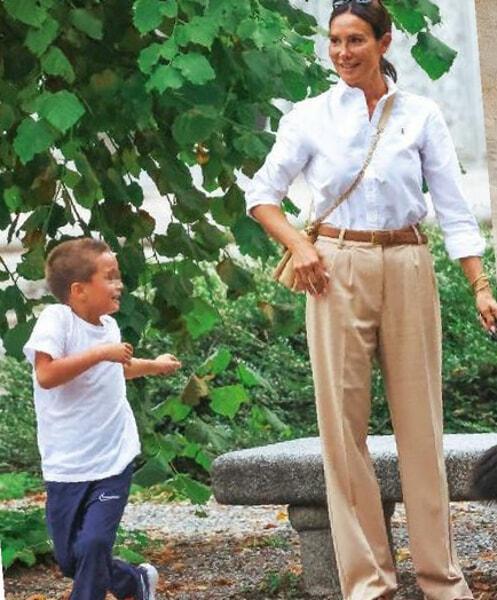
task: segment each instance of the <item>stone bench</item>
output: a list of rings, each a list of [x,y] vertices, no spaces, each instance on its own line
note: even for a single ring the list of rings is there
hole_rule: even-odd
[[[235,505],[288,505],[290,523],[298,533],[300,539],[304,584],[307,592],[313,595],[330,595],[334,598],[341,598],[338,576],[331,539],[326,503],[324,476],[319,438],[305,438],[261,447],[231,452],[218,457],[214,462],[212,471],[214,496],[219,503]],[[470,472],[475,461],[485,450],[497,443],[497,434],[445,434],[444,439],[444,448],[451,501],[480,500],[471,493],[468,485]],[[386,521],[391,543],[392,539],[390,525],[396,502],[402,502],[402,497],[394,436],[369,436],[368,444],[380,485]]]

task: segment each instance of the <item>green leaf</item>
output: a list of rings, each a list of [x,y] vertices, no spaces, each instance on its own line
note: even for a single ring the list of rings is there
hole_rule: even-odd
[[[245,215],[245,205],[243,193],[238,186],[236,184],[232,185],[224,196],[220,196],[213,199],[211,205],[211,213],[213,217],[220,225],[231,226],[241,217]]]
[[[426,21],[424,15],[418,8],[413,6],[413,2],[402,0],[385,0],[385,5],[391,15],[394,22],[397,28],[412,34],[416,34],[426,27]]]
[[[425,16],[431,20],[434,25],[440,24],[442,19],[441,18],[440,8],[435,3],[430,0],[417,0],[417,2],[419,9]]]
[[[11,212],[16,212],[23,204],[23,200],[21,191],[18,186],[12,186],[4,191],[3,198],[5,203]]]
[[[29,548],[24,548],[18,551],[17,554],[16,559],[23,563],[29,567],[36,565],[36,557],[34,551]]]
[[[4,569],[8,569],[12,565],[16,559],[17,554],[18,550],[16,546],[4,541],[1,547],[2,565]]]
[[[262,313],[269,323],[276,335],[287,336],[294,334],[300,329],[301,323],[295,312],[295,307],[291,305],[274,304],[264,301],[260,301],[258,306]]]
[[[209,395],[211,399],[210,405],[213,411],[221,415],[232,418],[236,415],[239,410],[242,403],[249,400],[247,393],[244,387],[240,385],[231,385],[213,389]]]
[[[274,255],[275,247],[262,227],[255,221],[249,217],[244,215],[235,224],[232,229],[236,242],[241,252],[254,258],[260,258],[267,260],[270,256]]]
[[[219,321],[219,314],[217,310],[199,298],[195,298],[193,301],[193,309],[185,315],[185,317],[187,328],[193,339],[196,339],[209,332],[216,326]]]
[[[179,309],[184,311],[190,304],[194,289],[190,278],[170,271],[163,271],[154,276],[153,283],[157,289],[158,293],[166,300],[168,304],[174,306]]]
[[[174,216],[184,222],[190,223],[198,219],[207,212],[209,205],[208,199],[200,192],[195,189],[175,189],[175,202],[172,207]],[[206,258],[205,253],[201,252],[194,240],[189,240],[190,253],[195,258],[202,259]]]
[[[196,441],[213,450],[217,455],[227,451],[230,445],[230,437],[225,429],[218,425],[213,425],[204,421],[198,417],[193,417],[185,427],[185,435],[188,440]]]
[[[48,150],[55,140],[54,135],[45,122],[41,120],[35,121],[28,117],[22,121],[17,130],[13,145],[16,153],[24,164],[30,161],[36,154]]]
[[[39,113],[50,123],[59,130],[64,133],[80,120],[85,113],[85,109],[83,105],[74,94],[66,90],[62,90],[53,94],[45,94],[39,109]]]
[[[75,74],[71,64],[60,48],[52,46],[42,58],[41,63],[43,69],[47,74],[61,77],[70,83],[73,83],[75,79]]]
[[[274,142],[274,136],[271,134],[266,132],[258,133],[247,132],[236,138],[235,138],[233,143],[236,149],[245,156],[253,157],[258,160],[264,159],[269,151]]]
[[[260,49],[278,42],[282,37],[285,24],[280,15],[274,12],[265,10],[259,21],[252,18],[248,18],[242,21],[237,29],[237,35],[244,40],[250,40]]]
[[[6,473],[0,474],[0,501],[6,500],[22,498],[30,491],[41,491],[43,487],[42,482],[39,478],[33,476],[26,472],[18,472],[14,473]]]
[[[26,37],[25,43],[26,45],[32,53],[39,57],[44,53],[52,42],[56,39],[59,29],[59,24],[56,20],[49,16],[43,23],[39,29],[30,29]]]
[[[3,339],[5,349],[7,354],[22,361],[24,357],[23,350],[24,346],[28,340],[36,321],[35,319],[31,319],[31,320],[17,324],[8,330]]]
[[[184,77],[193,84],[201,85],[216,78],[216,73],[207,59],[201,54],[194,52],[190,52],[190,53],[177,56],[173,61],[172,64],[175,68],[179,69]]]
[[[176,1],[177,0],[167,0],[165,3],[164,11],[164,15],[167,17],[172,19],[177,17],[178,11],[178,5]]]
[[[240,362],[237,367],[237,374],[241,382],[244,386],[249,387],[261,386],[266,388],[270,390],[272,389],[270,385],[267,380],[262,377],[258,372],[247,366],[244,362]]]
[[[214,258],[217,258],[219,254],[219,250],[225,247],[229,241],[227,234],[213,225],[211,225],[207,220],[203,219],[197,222],[192,228],[195,234],[195,241],[207,252]]]
[[[175,31],[175,39],[179,45],[184,46],[192,43],[204,46],[210,50],[218,32],[220,25],[219,21],[212,17],[204,17],[196,16],[187,23],[176,28]]]
[[[160,56],[167,60],[171,60],[177,55],[179,50],[174,38],[171,38],[166,41],[160,46]]]
[[[230,298],[236,298],[254,289],[254,282],[253,275],[248,271],[239,266],[230,258],[226,258],[216,266],[216,270],[221,279],[228,287],[228,293]]]
[[[269,52],[257,50],[246,50],[242,54],[243,59],[254,79],[259,82],[267,82],[266,78],[268,75],[272,77],[279,75],[281,70],[278,63],[274,59],[274,57]]]
[[[14,18],[28,25],[38,27],[42,24],[46,17],[46,13],[44,9],[39,6],[39,2],[36,0],[4,0],[3,4],[7,12]]]
[[[115,556],[128,563],[132,564],[137,565],[146,561],[146,559],[144,555],[128,547],[124,546],[118,546],[115,550]]]
[[[160,65],[154,72],[146,84],[147,91],[157,90],[160,94],[169,89],[177,89],[181,88],[185,81],[179,71],[170,65]]]
[[[280,433],[286,434],[290,433],[290,429],[275,413],[265,406],[254,405],[251,409],[251,419],[257,423],[258,428],[267,424],[275,430]]]
[[[167,235],[163,235],[159,234],[155,236],[155,248],[160,255],[170,257],[175,257],[181,254],[186,257],[193,257],[194,253],[194,250],[192,241],[181,224],[173,222],[169,224],[167,231]],[[172,295],[172,299],[176,296]]]
[[[193,479],[189,475],[177,474],[171,482],[171,484],[177,491],[186,496],[195,504],[205,504],[209,499],[211,495],[211,491],[208,486]]]
[[[16,120],[14,111],[10,105],[1,102],[0,107],[0,132],[6,132],[12,127]]]
[[[426,72],[432,80],[436,80],[449,71],[458,53],[430,33],[422,32],[418,36],[417,44],[412,48],[411,52],[413,56],[418,63]]]
[[[161,420],[166,416],[170,417],[173,422],[177,423],[182,421],[192,412],[192,406],[184,403],[177,397],[173,397],[159,404],[152,409],[152,413],[157,420]]]
[[[17,273],[22,277],[28,280],[38,280],[43,279],[44,273],[45,255],[43,246],[42,244],[34,247],[34,249],[24,253],[22,256],[21,264],[17,268]]]
[[[147,33],[160,26],[164,17],[173,18],[177,15],[177,4],[175,0],[136,0],[133,5],[133,23],[142,35]]]
[[[282,208],[285,213],[295,216],[297,216],[301,213],[301,209],[300,209],[288,198],[284,198],[282,204]]]
[[[210,106],[208,109],[194,108],[180,114],[175,120],[173,124],[172,131],[174,137],[178,143],[185,146],[189,146],[195,143],[204,141],[215,131],[219,128],[219,116]]]
[[[213,354],[207,358],[197,370],[197,375],[201,377],[208,375],[215,376],[225,371],[232,359],[232,355],[228,348],[221,347]]]
[[[70,21],[73,25],[73,26],[87,35],[91,38],[97,40],[103,40],[103,24],[101,20],[93,15],[92,13],[85,9],[76,8],[70,11]]]
[[[212,467],[213,459],[214,458],[209,456],[205,453],[201,451],[200,451],[196,454],[195,458],[195,462],[204,468],[206,471],[210,472],[210,471]]]
[[[154,43],[141,50],[138,60],[139,67],[142,72],[146,74],[150,74],[153,70],[153,66],[157,63],[161,55],[160,53],[161,45],[162,44]]]
[[[133,482],[138,485],[146,487],[160,483],[162,483],[170,477],[172,473],[172,470],[168,463],[163,460],[160,456],[155,456],[149,459],[148,459],[146,463],[134,473]]]

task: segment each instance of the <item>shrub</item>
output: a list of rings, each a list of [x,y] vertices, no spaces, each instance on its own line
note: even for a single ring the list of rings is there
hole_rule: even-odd
[[[39,454],[37,448],[35,414],[32,399],[32,388],[31,371],[27,364],[19,362],[12,358],[4,358],[1,363],[0,374],[0,470],[6,470],[13,469],[30,471],[37,470],[39,462]]]

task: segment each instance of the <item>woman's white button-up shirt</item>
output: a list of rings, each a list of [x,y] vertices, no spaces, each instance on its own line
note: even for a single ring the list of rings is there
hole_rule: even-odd
[[[361,89],[350,87],[342,80],[325,93],[298,103],[281,119],[275,142],[263,165],[251,180],[246,190],[247,212],[259,204],[280,205],[295,177],[302,171],[312,192],[315,215],[322,215],[354,180],[362,167],[387,97],[395,93],[393,111],[363,180],[347,200],[324,220],[336,227],[358,230],[398,229],[418,223],[424,219],[428,211],[423,189],[423,178],[427,183],[449,255],[452,259],[483,254],[485,242],[461,188],[459,164],[450,134],[439,107],[430,99],[399,90],[391,79],[387,78],[388,92],[379,101],[370,121],[365,96]]]

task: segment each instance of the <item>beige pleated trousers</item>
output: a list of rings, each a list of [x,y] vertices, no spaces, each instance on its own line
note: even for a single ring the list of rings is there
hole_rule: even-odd
[[[315,387],[318,421],[324,464],[329,514],[342,591],[344,600],[372,600],[396,590],[397,583],[384,520],[379,488],[366,443],[370,413],[371,362],[376,353],[380,362],[397,445],[403,495],[406,509],[411,553],[419,584],[427,600],[464,600],[473,598],[460,569],[452,540],[447,483],[443,454],[443,428],[441,386],[441,328],[439,303],[431,256],[426,245],[381,246],[362,242],[342,242],[321,236],[315,244],[330,273],[330,287],[326,297],[307,297],[307,333]]]

